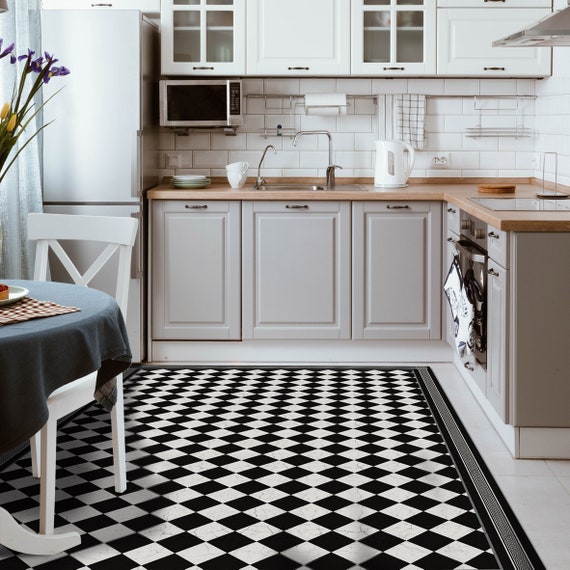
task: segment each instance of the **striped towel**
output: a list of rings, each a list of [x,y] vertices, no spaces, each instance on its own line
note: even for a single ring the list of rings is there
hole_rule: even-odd
[[[401,94],[397,95],[378,95],[379,126],[379,140],[399,140],[407,143],[417,150],[423,150],[425,146],[425,126],[426,96],[417,94]]]

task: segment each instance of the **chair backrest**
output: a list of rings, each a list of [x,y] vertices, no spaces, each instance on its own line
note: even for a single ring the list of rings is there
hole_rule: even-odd
[[[35,280],[47,280],[49,263],[48,256],[51,248],[75,284],[87,286],[117,251],[118,253],[118,262],[115,297],[125,319],[127,312],[131,255],[137,232],[138,222],[135,218],[102,216],[32,213],[28,217],[28,239],[37,242],[34,275]],[[85,271],[80,271],[59,242],[63,240],[98,242],[107,245],[103,250]]]

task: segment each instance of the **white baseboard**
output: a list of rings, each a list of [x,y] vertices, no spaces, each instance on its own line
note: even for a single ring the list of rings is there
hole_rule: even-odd
[[[450,362],[452,358],[451,348],[443,341],[325,341],[253,340],[255,341],[155,341],[151,343],[150,364],[237,365],[263,364],[280,365],[346,365],[427,365],[431,362]]]

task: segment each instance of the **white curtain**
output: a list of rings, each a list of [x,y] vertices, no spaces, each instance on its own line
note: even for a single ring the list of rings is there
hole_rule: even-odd
[[[15,164],[10,169],[0,185],[0,221],[3,237],[2,257],[0,261],[0,278],[31,278],[33,269],[34,249],[27,241],[27,216],[29,212],[39,212],[42,208],[41,179],[41,133],[23,150]],[[0,14],[0,36],[4,41],[4,48],[14,41],[16,48],[14,52],[18,55],[25,54],[29,48],[41,56],[40,11],[40,0],[8,0],[9,11]],[[10,65],[6,58],[0,61],[0,105],[10,100],[18,69],[18,65]],[[30,133],[36,132],[41,124],[41,118],[38,114],[36,124],[31,123],[28,128]],[[36,101],[36,105],[41,105],[41,101]],[[26,142],[23,136],[21,144]]]

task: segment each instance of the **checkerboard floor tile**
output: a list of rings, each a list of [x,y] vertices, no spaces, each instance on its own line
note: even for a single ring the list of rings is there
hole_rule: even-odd
[[[82,545],[57,557],[17,555],[0,546],[0,566],[3,570],[33,568],[113,570],[128,569],[168,570],[185,569],[217,570],[382,569],[493,569],[501,566],[412,369],[220,369],[151,369],[136,373],[125,385],[128,476],[127,492],[116,495],[113,486],[109,415],[95,404],[60,429],[57,480],[56,529],[60,531],[75,529],[82,533]],[[26,454],[0,473],[0,502],[18,521],[37,531],[38,484],[30,475],[30,458]]]

